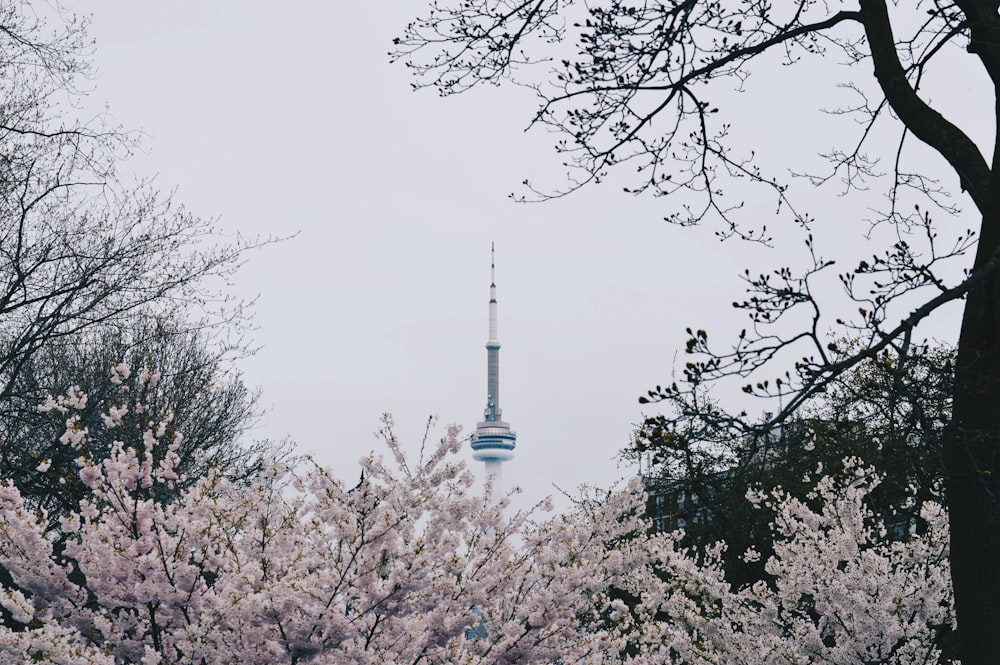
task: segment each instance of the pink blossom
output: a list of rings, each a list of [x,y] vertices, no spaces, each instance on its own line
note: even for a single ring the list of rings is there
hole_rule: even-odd
[[[130,368],[123,363],[119,363],[111,368],[111,382],[117,385],[121,385],[123,381],[129,377],[131,373]]]
[[[542,509],[514,511],[509,496],[488,500],[472,491],[473,478],[459,458],[460,431],[452,427],[422,464],[409,462],[385,421],[387,455],[365,457],[363,481],[347,483],[309,461],[290,469],[275,463],[252,480],[235,482],[211,472],[183,491],[159,494],[152,481],[173,479],[180,436],[158,446],[163,418],[151,425],[142,451],[114,441],[105,459],[79,458],[79,479],[94,491],[55,526],[27,505],[10,482],[0,485],[0,561],[13,583],[0,585],[0,603],[16,625],[0,625],[0,662],[20,662],[28,652],[37,660],[68,663],[276,663],[554,663],[653,665],[663,663],[885,662],[903,664],[936,660],[935,631],[952,623],[945,510],[927,503],[923,515],[929,529],[903,543],[887,543],[863,499],[876,486],[871,473],[848,460],[846,476],[819,478],[809,505],[782,493],[753,493],[750,499],[774,512],[774,553],[765,563],[774,583],[732,588],[722,567],[723,542],[698,555],[677,548],[678,534],[649,534],[641,514],[645,497],[635,482],[621,491],[584,490],[571,511],[546,517]]]

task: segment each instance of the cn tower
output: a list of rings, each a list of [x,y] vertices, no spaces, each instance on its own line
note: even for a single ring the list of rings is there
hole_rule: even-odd
[[[491,243],[491,276],[489,310],[489,338],[486,343],[487,355],[487,401],[483,421],[477,424],[476,432],[471,439],[474,460],[484,462],[487,480],[492,476],[494,489],[501,485],[501,473],[502,463],[513,459],[513,453],[516,443],[516,435],[502,419],[499,398],[499,357],[500,343],[497,337],[497,305],[495,275],[495,246]]]

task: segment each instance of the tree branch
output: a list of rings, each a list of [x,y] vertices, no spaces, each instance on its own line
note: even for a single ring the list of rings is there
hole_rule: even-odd
[[[904,125],[918,138],[943,156],[959,175],[963,189],[967,190],[979,210],[985,213],[989,206],[990,168],[975,144],[966,134],[918,97],[908,80],[899,59],[887,10],[884,0],[861,0],[861,17],[870,46],[876,78],[887,100]]]

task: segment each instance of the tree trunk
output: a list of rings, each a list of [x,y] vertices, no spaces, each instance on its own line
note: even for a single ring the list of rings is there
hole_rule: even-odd
[[[943,447],[951,540],[951,566],[955,597],[960,656],[963,665],[985,665],[996,663],[1000,653],[1000,311],[1000,276],[995,272],[968,294],[958,346],[952,423]],[[975,263],[976,267],[983,266],[1000,246],[1000,235],[995,224],[996,216],[988,214],[984,218],[983,229]]]

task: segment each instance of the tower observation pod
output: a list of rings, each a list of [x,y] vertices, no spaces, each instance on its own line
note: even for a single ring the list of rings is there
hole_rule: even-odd
[[[499,400],[499,357],[500,343],[497,337],[497,306],[495,276],[495,246],[491,245],[491,276],[489,310],[489,338],[486,343],[487,355],[487,400],[483,421],[478,423],[475,434],[471,438],[471,445],[473,452],[473,460],[485,462],[486,479],[493,478],[494,489],[500,487],[502,462],[512,460],[516,443],[516,435],[501,418],[502,413]]]

